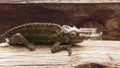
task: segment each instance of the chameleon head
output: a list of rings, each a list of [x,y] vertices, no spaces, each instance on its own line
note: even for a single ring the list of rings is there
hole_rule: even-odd
[[[69,39],[70,38],[72,43],[78,43],[82,41],[83,41],[83,39],[80,35],[79,29],[74,26],[72,27],[65,25],[63,25],[61,31],[62,32],[66,34],[68,37],[69,35]]]
[[[53,46],[51,50],[52,53],[54,53],[62,50],[67,50],[68,51],[68,54],[70,56],[72,52],[71,50],[71,45],[72,45],[72,43],[77,43],[81,41],[81,39],[79,39],[79,36],[80,36],[79,33],[78,29],[76,27],[70,27],[70,26],[65,25],[61,27],[61,36],[60,36],[61,38],[60,38],[61,40],[59,40],[59,42],[57,42]],[[69,43],[71,43],[71,45],[66,45],[67,43],[69,44]],[[60,45],[60,44],[63,44],[63,45]],[[79,40],[80,40],[80,41]],[[65,44],[65,45],[64,45]]]

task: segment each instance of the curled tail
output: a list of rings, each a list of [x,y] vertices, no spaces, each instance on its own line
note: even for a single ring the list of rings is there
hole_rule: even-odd
[[[9,42],[8,44],[9,40],[2,35],[0,35],[0,46],[9,46]]]

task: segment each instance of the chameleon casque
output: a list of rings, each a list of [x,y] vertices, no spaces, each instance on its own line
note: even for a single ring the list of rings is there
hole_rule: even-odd
[[[28,24],[24,24],[13,28],[4,33],[0,36],[0,42],[5,42],[5,39],[9,40],[8,41],[7,43],[11,45],[17,44],[21,44],[28,48],[31,51],[35,50],[34,44],[53,44],[52,49],[51,47],[51,52],[54,53],[59,51],[66,50],[68,51],[68,55],[70,56],[72,52],[71,47],[74,43],[81,42],[84,40],[80,37],[79,36],[79,32],[78,32],[74,29],[68,29],[70,28],[66,26],[68,25],[64,25],[62,26],[58,24],[50,23],[26,23]]]

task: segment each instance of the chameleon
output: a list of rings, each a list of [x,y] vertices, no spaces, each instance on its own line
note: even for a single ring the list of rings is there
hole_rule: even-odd
[[[20,25],[10,29],[1,35],[0,36],[0,42],[5,42],[6,40],[9,45],[21,44],[23,45],[31,51],[34,51],[35,49],[35,44],[49,44],[53,45],[51,49],[51,52],[54,53],[58,52],[59,51],[65,50],[67,51],[69,56],[72,54],[72,50],[71,48],[74,44],[75,43],[81,42],[84,40],[79,36],[79,32],[77,32],[77,29],[71,27],[71,28],[66,25],[62,25],[62,26],[58,24],[52,23],[46,23],[42,22],[38,23],[39,22],[35,23],[29,23]]]

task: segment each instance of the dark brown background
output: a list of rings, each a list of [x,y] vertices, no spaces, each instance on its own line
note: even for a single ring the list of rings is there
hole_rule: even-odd
[[[96,27],[100,30],[98,31],[103,31],[103,39],[118,40],[120,40],[120,27],[119,29],[120,23],[120,19],[119,21],[120,15],[120,4],[118,3],[114,4],[0,4],[0,34],[4,33],[4,32],[13,27],[17,26],[21,24],[35,22],[48,22],[57,23],[61,25],[66,24],[72,26],[74,25],[78,27]]]

